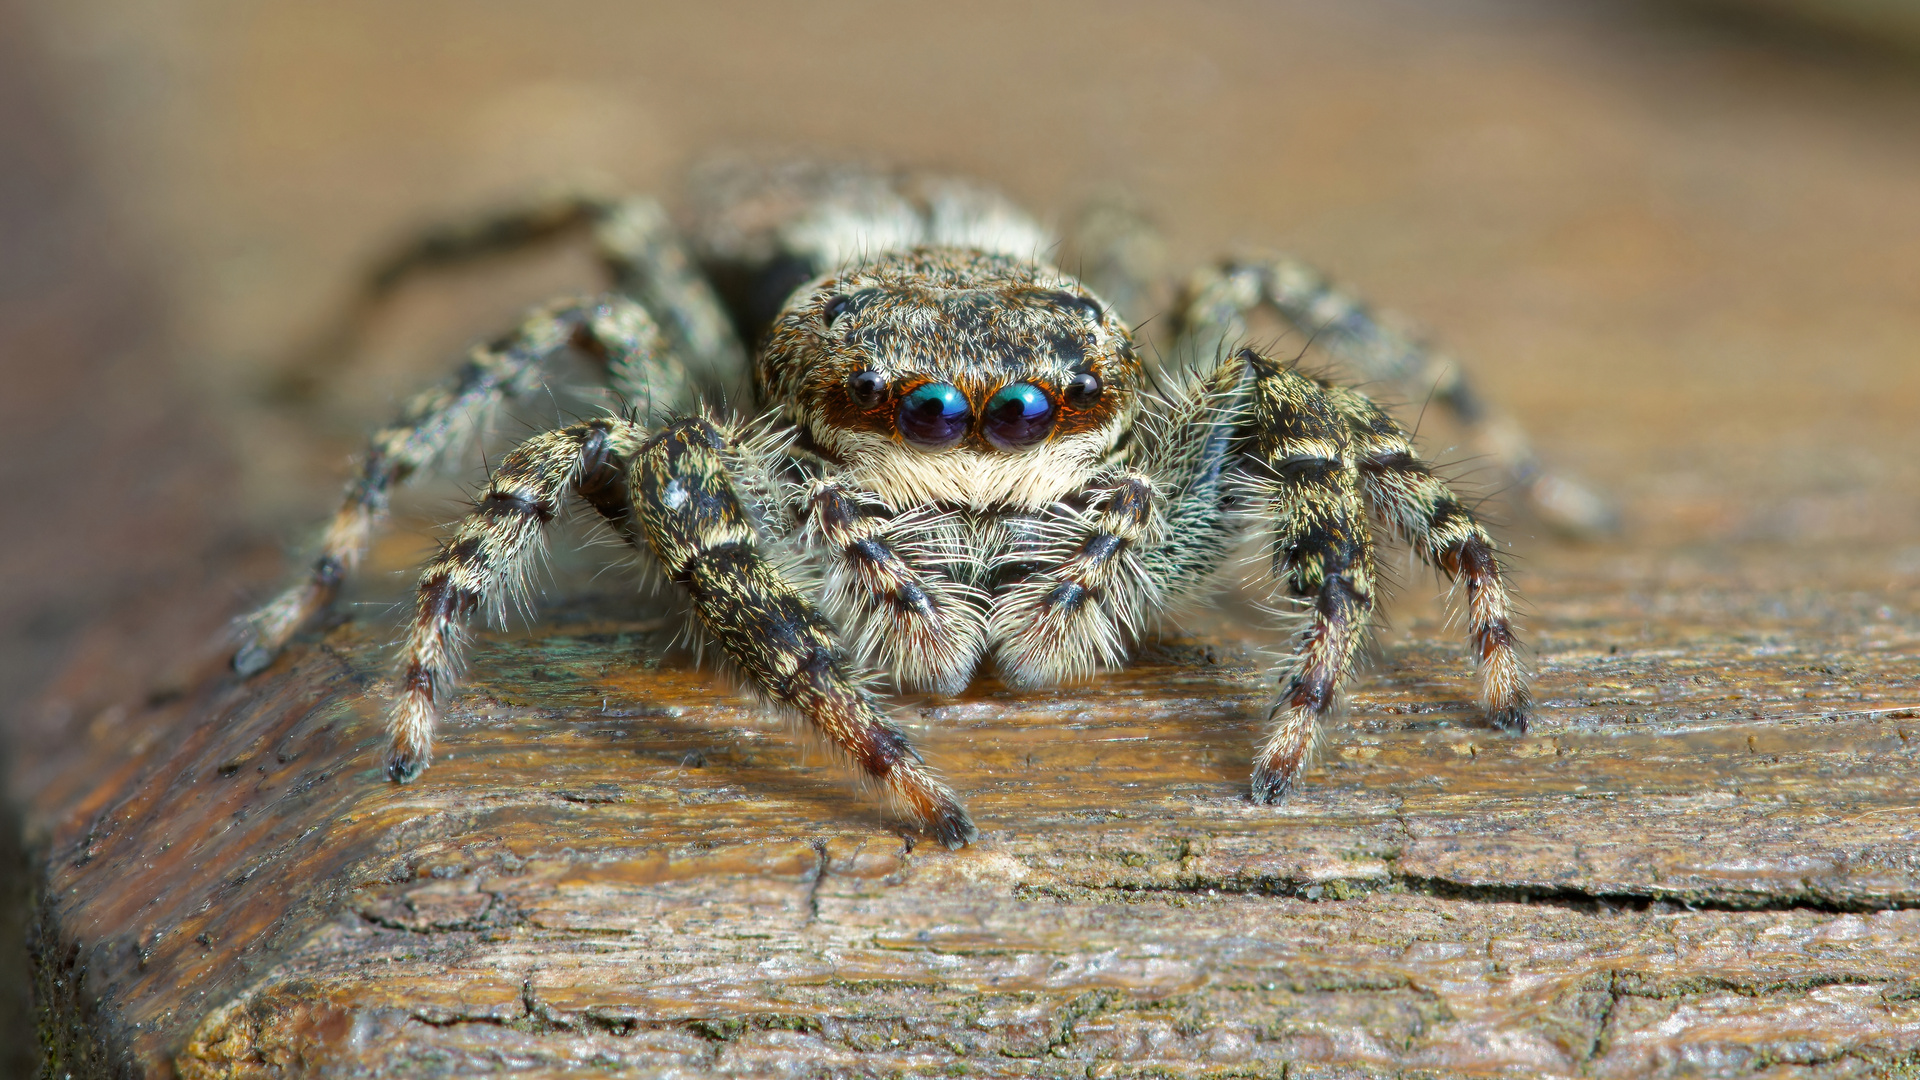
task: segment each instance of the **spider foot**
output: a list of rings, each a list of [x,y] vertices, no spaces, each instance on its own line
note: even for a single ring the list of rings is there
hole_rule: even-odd
[[[433,677],[427,672],[409,671],[404,689],[389,715],[389,741],[386,759],[388,776],[393,783],[405,784],[417,779],[432,761],[432,732],[438,715],[433,703]]]
[[[927,773],[918,763],[918,756],[897,732],[893,732],[897,747],[907,756],[893,762],[884,775],[884,781],[896,800],[896,804],[922,831],[931,835],[951,851],[969,845],[978,835],[978,830],[964,806],[952,789]]]
[[[250,627],[241,631],[241,641],[232,658],[231,665],[236,674],[243,678],[250,677],[266,669],[277,656],[278,650],[265,647]]]
[[[1297,764],[1288,768],[1271,767],[1263,764],[1256,768],[1252,778],[1250,797],[1256,805],[1272,805],[1280,803],[1291,793],[1300,770]]]
[[[956,802],[949,806],[942,807],[929,829],[933,836],[949,850],[957,850],[968,845],[978,838],[978,830],[965,809]]]
[[[419,777],[425,770],[427,762],[409,750],[396,750],[389,755],[387,766],[387,774],[392,782],[402,784],[411,782]]]
[[[1529,721],[1528,709],[1523,705],[1511,705],[1494,710],[1488,716],[1488,721],[1494,728],[1516,735],[1522,735],[1528,731]]]

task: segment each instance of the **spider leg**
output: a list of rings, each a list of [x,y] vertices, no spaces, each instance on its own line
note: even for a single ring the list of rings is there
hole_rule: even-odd
[[[345,309],[330,321],[327,330],[289,362],[279,379],[284,396],[306,397],[353,354],[372,321],[406,282],[427,273],[515,253],[587,228],[614,290],[633,298],[659,316],[672,347],[717,388],[729,393],[746,393],[746,355],[719,300],[697,270],[658,203],[648,198],[613,199],[573,192],[424,228],[374,263]]]
[[[899,685],[951,695],[962,691],[971,677],[985,642],[984,596],[965,580],[977,559],[947,526],[949,515],[921,513],[894,515],[887,507],[865,504],[854,490],[832,479],[814,482],[803,510],[807,540],[826,557],[824,604],[864,662],[889,672]]]
[[[1075,219],[1057,263],[1113,306],[1137,336],[1150,336],[1152,319],[1171,306],[1171,276],[1165,271],[1170,259],[1164,238],[1134,202],[1118,193],[1107,193],[1085,204]]]
[[[298,400],[307,399],[355,354],[370,325],[405,282],[426,273],[520,251],[562,236],[592,220],[603,204],[583,196],[567,194],[483,215],[437,224],[422,229],[375,261],[363,274],[360,285],[341,310],[328,319],[322,332],[290,356],[276,378],[276,396]]]
[[[1191,373],[1169,372],[1163,377],[1162,394],[1150,400],[1136,427],[1136,448],[1130,460],[1164,497],[1164,523],[1157,531],[1157,543],[1142,552],[1152,577],[1159,583],[1166,611],[1174,611],[1199,597],[1242,538],[1244,522],[1229,505],[1236,494],[1229,470],[1247,421],[1249,367],[1239,356],[1224,356],[1206,370]]]
[[[603,205],[593,223],[594,242],[616,290],[633,297],[658,316],[674,346],[717,401],[750,411],[753,402],[747,353],[724,306],[677,235],[665,210],[654,199],[631,198]]]
[[[1056,506],[1007,544],[995,559],[996,569],[1013,578],[995,598],[991,631],[1002,675],[1015,685],[1044,685],[1071,679],[1120,661],[1150,619],[1163,617],[1200,597],[1241,536],[1241,523],[1229,508],[1228,464],[1245,416],[1247,363],[1229,356],[1206,371],[1173,375],[1138,421],[1130,469],[1105,474],[1066,505]]]
[[[1149,479],[1136,471],[1107,475],[1086,490],[1086,509],[1059,504],[1033,522],[1031,537],[1016,537],[996,563],[1021,575],[996,590],[991,629],[995,660],[1003,678],[1013,686],[1044,686],[1089,675],[1099,667],[1123,663],[1144,622],[1162,607],[1160,587],[1142,557],[1160,533],[1162,502]]]
[[[1475,516],[1417,454],[1406,431],[1380,407],[1355,390],[1330,388],[1327,394],[1348,420],[1366,496],[1377,515],[1403,537],[1420,557],[1454,581],[1465,580],[1467,593],[1466,614],[1480,678],[1479,702],[1491,723],[1502,729],[1525,732],[1531,702],[1517,648],[1510,599],[1494,543]]]
[[[1459,361],[1391,323],[1305,265],[1283,256],[1257,260],[1233,261],[1195,276],[1188,286],[1181,321],[1190,346],[1205,356],[1246,337],[1246,314],[1259,307],[1268,307],[1351,368],[1361,381],[1388,383],[1409,400],[1431,400],[1448,410],[1470,434],[1476,446],[1496,464],[1546,522],[1579,536],[1612,531],[1616,513],[1607,498],[1574,478],[1547,470],[1518,421],[1476,393]]]
[[[630,487],[641,530],[666,576],[686,588],[700,624],[753,686],[773,701],[794,710],[884,786],[916,824],[953,849],[973,840],[977,831],[953,791],[930,775],[904,734],[885,717],[858,678],[827,619],[756,549],[757,532],[739,498],[728,462],[731,439],[718,427],[702,418],[673,421],[641,449],[631,470]]]
[[[1049,231],[998,192],[957,177],[804,159],[765,163],[720,159],[698,167],[689,186],[692,208],[689,236],[701,264],[714,279],[748,337],[763,331],[776,317],[788,295],[808,280],[881,253],[923,246],[971,247],[1029,259],[1046,258],[1056,242]]]
[[[436,701],[446,695],[460,671],[466,621],[482,608],[500,619],[509,603],[525,603],[525,573],[542,548],[545,528],[570,493],[585,500],[632,540],[626,485],[627,463],[646,438],[643,428],[620,418],[601,418],[529,439],[503,457],[485,492],[421,573],[415,605],[404,645],[400,692],[389,714],[388,774],[396,782],[412,781],[430,763],[432,730],[437,717]]]
[[[513,333],[476,349],[448,381],[415,397],[393,424],[373,434],[358,476],[348,487],[342,504],[322,537],[321,550],[304,579],[237,624],[239,644],[232,664],[245,676],[264,669],[296,630],[329,604],[363,556],[388,507],[391,489],[467,442],[501,401],[524,398],[539,388],[545,362],[560,351],[575,347],[604,362],[611,382],[640,410],[663,411],[684,407],[688,374],[645,309],[624,297],[609,294],[596,299],[566,302],[536,311]]]
[[[1288,793],[1306,765],[1320,720],[1331,712],[1366,635],[1374,603],[1374,553],[1348,421],[1322,386],[1288,367],[1249,351],[1239,354],[1252,371],[1253,485],[1273,525],[1273,574],[1291,595],[1307,599],[1309,621],[1283,671],[1280,695],[1270,710],[1268,736],[1256,754],[1251,790],[1256,801],[1272,803]]]

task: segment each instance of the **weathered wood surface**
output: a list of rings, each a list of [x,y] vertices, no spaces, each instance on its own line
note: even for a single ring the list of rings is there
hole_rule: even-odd
[[[206,666],[97,717],[37,805],[58,809],[44,917],[72,950],[40,975],[72,1027],[57,1034],[70,1055],[102,1042],[190,1078],[313,1070],[450,1076],[588,1066],[609,1073],[1112,1075],[1152,1068],[1254,1075],[1507,1072],[1518,1075],[1881,1075],[1920,1063],[1920,867],[1912,803],[1920,722],[1911,624],[1886,621],[1878,593],[1841,582],[1811,605],[1697,578],[1684,595],[1659,588],[1653,563],[1591,550],[1548,557],[1566,573],[1536,593],[1543,709],[1531,735],[1509,739],[1471,722],[1466,665],[1438,621],[1418,618],[1375,664],[1307,788],[1283,808],[1254,807],[1242,795],[1250,744],[1266,695],[1260,668],[1233,642],[1165,644],[1139,667],[1072,692],[1015,695],[987,681],[964,698],[905,710],[926,753],[969,798],[983,839],[960,854],[916,843],[846,780],[641,624],[623,623],[598,602],[523,635],[484,639],[431,771],[411,787],[389,785],[378,768],[385,634],[351,622],[301,646],[253,685]]]

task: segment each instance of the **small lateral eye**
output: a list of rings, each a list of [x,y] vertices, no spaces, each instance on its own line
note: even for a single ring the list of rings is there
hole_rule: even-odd
[[[1098,301],[1064,290],[1053,293],[1053,300],[1058,306],[1070,310],[1077,310],[1092,323],[1099,323],[1103,318],[1104,312]]]
[[[1103,386],[1098,377],[1092,372],[1079,372],[1066,382],[1062,392],[1068,404],[1077,407],[1085,407],[1097,399],[1102,392]]]
[[[862,370],[851,376],[847,384],[849,394],[856,403],[864,407],[869,407],[877,404],[885,397],[888,387],[887,379],[880,373],[872,370]]]
[[[851,300],[847,295],[837,294],[828,298],[821,309],[822,324],[830,328],[836,319],[847,311],[851,304]]]

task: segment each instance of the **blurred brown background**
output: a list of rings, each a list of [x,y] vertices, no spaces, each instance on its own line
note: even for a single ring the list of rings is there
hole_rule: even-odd
[[[0,630],[20,793],[73,717],[23,706],[73,630],[134,604],[206,595],[178,624],[204,631],[274,579],[278,554],[324,512],[360,432],[467,340],[505,323],[519,305],[592,281],[585,257],[561,251],[411,289],[345,384],[298,413],[265,403],[266,372],[347,296],[356,268],[411,224],[582,181],[674,195],[689,164],[722,151],[848,155],[947,168],[985,178],[1056,220],[1099,191],[1127,190],[1162,223],[1180,266],[1241,246],[1289,250],[1432,330],[1535,435],[1546,457],[1613,492],[1625,513],[1623,534],[1601,544],[1560,544],[1514,522],[1529,590],[1541,597],[1574,580],[1630,592],[1726,634],[1697,589],[1661,597],[1672,580],[1769,595],[1781,625],[1805,625],[1808,598],[1834,590],[1870,600],[1847,630],[1911,652],[1920,604],[1920,80],[1909,8],[1849,5],[1847,31],[1796,22],[1784,3],[1752,21],[1735,5],[1484,2],[903,5],[115,2],[13,2],[0,8],[0,464],[9,498],[0,574]],[[384,563],[402,566],[425,541],[413,537]],[[446,501],[426,498],[413,513],[444,518]]]

